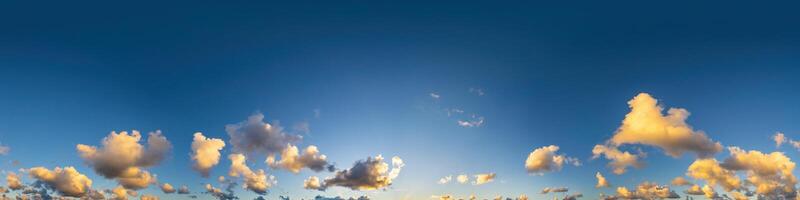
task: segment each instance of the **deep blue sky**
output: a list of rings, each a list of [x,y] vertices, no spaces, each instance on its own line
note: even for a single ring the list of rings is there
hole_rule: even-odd
[[[203,179],[191,170],[188,156],[191,134],[197,131],[227,140],[224,125],[244,121],[251,113],[262,112],[269,121],[278,120],[285,126],[306,121],[312,129],[301,146],[314,144],[341,168],[373,155],[401,156],[408,164],[390,190],[373,192],[355,192],[341,188],[319,193],[302,189],[302,180],[314,173],[306,171],[298,175],[275,170],[279,183],[268,197],[286,194],[299,197],[369,194],[380,199],[424,198],[445,193],[463,196],[473,193],[483,198],[524,193],[533,196],[544,186],[567,186],[592,198],[600,192],[613,193],[612,189],[594,190],[594,173],[601,170],[617,186],[632,186],[644,180],[664,183],[684,173],[692,158],[672,159],[652,149],[645,168],[614,177],[604,167],[606,160],[589,160],[592,146],[608,139],[628,111],[626,102],[640,92],[650,93],[668,107],[683,107],[693,113],[688,122],[724,144],[771,152],[775,148],[769,137],[778,130],[794,137],[800,132],[800,59],[800,33],[798,5],[773,2],[559,2],[393,2],[355,1],[278,3],[266,2],[22,2],[0,2],[0,143],[12,148],[0,167],[8,171],[37,166],[75,166],[96,181],[95,188],[113,188],[114,183],[93,173],[80,159],[74,149],[77,143],[97,145],[111,130],[162,130],[174,146],[172,156],[163,164],[151,169],[162,181],[191,186],[194,192],[215,179]],[[550,144],[560,145],[563,153],[583,159],[585,165],[542,176],[527,175],[522,163],[533,149]],[[449,174],[497,172],[498,181],[485,185],[436,185],[438,179]],[[442,109],[459,108],[486,117],[485,125],[472,128],[459,127]],[[229,162],[224,159],[212,174],[225,175]],[[481,97],[469,92],[469,88],[481,88],[487,93]],[[143,192],[164,195],[153,186]],[[798,156],[795,149],[785,148],[789,156]],[[443,96],[438,101],[428,95],[433,92]],[[238,191],[247,200],[254,194]],[[264,168],[260,157],[255,165]]]

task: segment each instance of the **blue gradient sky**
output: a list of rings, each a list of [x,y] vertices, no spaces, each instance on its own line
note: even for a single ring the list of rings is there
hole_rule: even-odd
[[[628,111],[626,102],[640,92],[650,93],[668,107],[682,107],[693,113],[688,122],[723,144],[768,152],[776,150],[770,136],[779,130],[794,138],[800,133],[800,66],[800,28],[795,5],[772,2],[756,4],[689,2],[572,2],[561,4],[534,2],[499,2],[491,4],[460,2],[423,2],[391,3],[350,1],[342,2],[284,4],[263,2],[241,2],[222,4],[208,2],[154,3],[84,2],[0,2],[0,143],[11,148],[9,155],[0,156],[0,169],[8,171],[37,166],[74,166],[95,181],[94,188],[105,189],[116,185],[93,172],[77,155],[75,144],[97,145],[112,130],[162,131],[174,146],[171,156],[162,164],[150,169],[160,181],[189,186],[194,193],[202,190],[202,183],[215,183],[214,178],[204,179],[191,170],[189,156],[191,135],[198,130],[211,137],[228,139],[223,126],[244,121],[249,115],[261,111],[269,121],[279,120],[284,127],[307,121],[312,129],[300,146],[315,145],[341,168],[350,167],[353,162],[373,155],[400,156],[407,164],[393,185],[384,191],[359,192],[337,187],[324,192],[304,190],[301,182],[310,175],[329,176],[305,170],[298,175],[268,169],[279,181],[266,198],[288,195],[294,198],[367,195],[379,199],[428,199],[431,195],[452,194],[459,197],[475,194],[482,198],[525,194],[536,199],[547,197],[537,194],[543,187],[565,186],[592,199],[601,192],[613,193],[613,189],[594,189],[594,173],[600,171],[616,186],[633,186],[643,181],[667,182],[673,177],[683,175],[694,157],[670,158],[657,149],[645,146],[647,167],[618,176],[609,173],[604,159],[590,160],[592,147],[609,139]],[[551,144],[561,146],[560,152],[583,160],[583,167],[566,166],[562,171],[536,176],[527,174],[523,163],[533,149]],[[435,184],[438,179],[446,175],[496,172],[498,180],[486,185]],[[457,108],[486,117],[483,127],[462,128],[441,109],[446,108]],[[178,194],[165,195],[153,186],[140,193],[161,195],[164,199],[182,199]],[[225,175],[230,163],[225,159],[212,172],[212,176]],[[256,194],[236,189],[242,199],[252,199]],[[262,158],[255,159],[252,167],[267,169]],[[783,147],[789,157],[800,156],[796,150]],[[481,88],[486,95],[471,94],[469,88]],[[439,99],[430,98],[429,93],[442,95]]]

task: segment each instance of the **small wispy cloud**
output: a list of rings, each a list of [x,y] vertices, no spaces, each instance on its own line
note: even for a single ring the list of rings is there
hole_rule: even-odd
[[[485,95],[485,93],[483,89],[481,88],[469,88],[469,92],[475,94],[479,96],[481,96]]]
[[[429,93],[430,97],[434,98],[435,99],[439,99],[441,96],[439,94],[435,93],[431,92],[433,93]]]

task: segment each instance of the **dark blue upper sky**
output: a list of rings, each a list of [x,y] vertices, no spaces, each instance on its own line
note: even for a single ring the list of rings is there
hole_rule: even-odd
[[[487,197],[524,193],[532,195],[545,186],[567,186],[594,198],[599,192],[593,189],[593,173],[604,170],[605,160],[589,160],[592,146],[608,140],[629,109],[625,103],[640,92],[650,93],[668,107],[683,107],[693,113],[688,122],[721,143],[768,151],[773,147],[769,137],[778,130],[791,136],[800,133],[800,79],[800,16],[797,3],[769,2],[655,2],[649,1],[589,2],[397,2],[347,1],[279,3],[259,1],[241,2],[66,2],[0,2],[0,143],[11,147],[11,153],[0,159],[21,161],[19,167],[4,161],[3,170],[40,166],[50,167],[71,165],[93,178],[99,188],[113,188],[113,181],[104,181],[82,162],[74,150],[76,144],[96,144],[112,130],[162,130],[176,148],[166,163],[152,169],[161,180],[188,185],[200,192],[200,182],[215,182],[192,173],[187,155],[192,133],[197,131],[228,140],[223,126],[245,120],[251,113],[262,112],[269,121],[278,120],[286,127],[298,122],[309,122],[311,131],[302,144],[315,144],[343,169],[359,159],[379,154],[402,157],[408,165],[389,191],[365,193],[337,190],[325,193],[303,190],[300,184],[309,174],[276,173],[280,181],[271,198],[282,193],[301,197],[369,194],[385,199],[426,198],[434,194],[453,193],[462,196],[474,193]],[[532,149],[556,143],[567,154],[586,160],[583,166],[544,176],[527,176],[522,163]],[[665,182],[684,173],[690,158],[675,159],[651,152],[650,167],[611,179],[621,186],[631,186],[643,180]],[[439,186],[435,180],[448,174],[498,172],[498,183],[493,186]],[[485,127],[461,128],[441,110],[456,107],[486,117]],[[214,171],[216,175],[226,175],[227,159]],[[476,96],[468,88],[481,88],[487,95]],[[442,99],[431,99],[429,93],[441,94]],[[666,169],[670,174],[651,175]],[[571,182],[557,176],[572,176]],[[151,188],[146,193],[162,194]],[[264,167],[259,157],[255,165]]]

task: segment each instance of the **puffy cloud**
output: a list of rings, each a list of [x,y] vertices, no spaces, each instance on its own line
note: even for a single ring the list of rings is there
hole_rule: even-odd
[[[646,155],[642,153],[638,154],[631,154],[630,152],[624,151],[619,150],[616,146],[600,145],[595,145],[592,151],[593,155],[592,160],[602,156],[611,161],[608,165],[608,167],[612,168],[612,172],[617,175],[622,174],[626,172],[628,167],[640,168],[645,165],[638,159]]]
[[[184,185],[180,187],[177,192],[179,193],[177,194],[189,194],[190,192],[187,186]]]
[[[226,125],[226,131],[230,138],[229,143],[232,145],[235,152],[242,153],[249,156],[253,153],[257,153],[265,155],[274,155],[280,152],[286,148],[288,144],[292,144],[301,140],[303,136],[287,134],[278,123],[270,124],[263,121],[265,115],[258,113],[248,117],[247,121],[242,122],[235,124]]]
[[[165,183],[161,185],[161,188],[162,192],[167,193],[167,194],[176,192],[176,190],[173,186],[168,183]]]
[[[321,183],[318,177],[314,176],[310,176],[308,179],[304,180],[304,186],[303,186],[305,189],[318,190],[322,187]]]
[[[527,195],[523,194],[522,194],[516,199],[519,200],[528,200],[528,199]]]
[[[24,188],[24,186],[21,181],[19,176],[16,173],[12,172],[8,172],[6,176],[7,185],[10,189],[15,190],[19,190]]]
[[[155,175],[151,175],[148,171],[142,170],[139,168],[133,167],[129,168],[118,177],[117,178],[118,183],[126,188],[135,190],[142,189],[147,187],[151,184],[157,183],[157,179],[156,179]]]
[[[452,175],[449,175],[444,177],[440,179],[439,178],[438,184],[444,184],[449,183],[452,179],[453,178]]]
[[[83,160],[99,174],[104,177],[116,179],[122,185],[129,189],[140,189],[146,187],[151,183],[155,183],[155,177],[140,168],[154,166],[164,159],[172,147],[168,140],[158,131],[150,133],[147,140],[147,148],[140,144],[141,134],[135,130],[130,134],[124,131],[119,133],[113,132],[103,139],[101,148],[82,144],[77,145],[77,150]]]
[[[72,167],[65,167],[63,168],[57,167],[52,170],[47,169],[43,167],[35,167],[28,170],[30,176],[45,184],[50,188],[55,189],[59,194],[70,197],[82,197],[91,189],[92,181],[86,176],[80,173]]]
[[[142,195],[140,198],[140,200],[159,200],[159,197],[151,195]]]
[[[703,193],[704,194],[706,198],[713,199],[719,198],[718,194],[714,191],[713,187],[712,187],[708,185],[704,185],[702,189]]]
[[[405,163],[400,158],[396,156],[392,158],[392,167],[390,171],[389,166],[381,155],[379,155],[373,158],[369,157],[365,160],[357,161],[352,168],[340,171],[337,171],[333,177],[327,178],[324,181],[321,185],[320,190],[324,190],[328,187],[335,186],[339,186],[349,188],[355,190],[374,190],[383,188],[389,186],[392,182],[399,174]]]
[[[122,186],[116,186],[111,192],[114,196],[113,195],[113,199],[118,200],[127,200],[129,195],[129,192]]]
[[[435,93],[431,92],[433,93],[429,93],[429,95],[431,98],[438,99],[441,97],[439,94]]]
[[[764,195],[770,195],[776,192],[783,193],[795,193],[795,187],[797,180],[793,173],[796,164],[788,157],[781,152],[774,152],[767,154],[755,150],[747,151],[741,149],[737,147],[728,147],[731,154],[729,158],[725,159],[721,166],[727,169],[737,171],[747,171],[747,181],[756,187],[756,193]]]
[[[693,195],[703,195],[705,194],[703,190],[703,188],[698,185],[695,184],[691,186],[685,191],[686,194]]]
[[[225,176],[219,176],[217,179],[218,182],[223,183],[227,180],[226,179]]]
[[[681,176],[677,177],[676,177],[671,181],[671,185],[676,186],[681,186],[692,185],[692,183],[688,181],[688,180]]]
[[[201,132],[194,133],[193,140],[191,147],[192,151],[191,158],[194,162],[193,169],[197,170],[204,177],[208,177],[210,169],[214,166],[218,164],[220,159],[221,154],[220,151],[225,147],[225,143],[222,139],[210,138],[205,137]]]
[[[670,190],[669,186],[663,185],[658,185],[654,183],[647,182],[643,182],[635,188],[637,190],[631,191],[624,187],[617,187],[617,194],[616,198],[625,199],[676,199],[681,197],[677,193],[672,190]]]
[[[719,185],[727,191],[741,188],[741,183],[740,178],[736,176],[734,171],[729,170],[725,168],[721,167],[717,160],[713,159],[697,159],[688,167],[686,175],[693,178],[698,179],[705,180],[709,185],[714,186]]]
[[[541,194],[556,193],[561,193],[568,192],[569,190],[568,188],[564,187],[556,187],[552,188],[550,187],[546,187],[542,189]]]
[[[580,165],[580,163],[577,159],[557,154],[559,147],[554,145],[547,146],[538,148],[531,152],[525,162],[525,167],[529,173],[536,173],[540,174],[546,172],[556,171],[560,171],[564,163],[572,164],[576,166]]]
[[[480,185],[492,182],[496,177],[496,174],[494,173],[488,173],[484,174],[478,174],[474,175],[475,179],[475,180],[473,183],[473,185]]]
[[[687,110],[680,108],[671,108],[667,111],[667,115],[662,114],[663,109],[653,97],[646,93],[641,93],[628,102],[631,111],[626,116],[621,125],[609,142],[614,145],[633,144],[641,144],[655,146],[664,150],[666,154],[675,157],[679,157],[685,152],[692,152],[701,158],[707,158],[723,150],[721,144],[708,138],[704,132],[695,130],[689,125],[685,121],[690,114]]]
[[[319,153],[319,151],[317,147],[313,145],[306,147],[301,155],[297,147],[288,143],[287,147],[281,151],[281,160],[275,162],[273,156],[268,157],[267,162],[271,167],[285,169],[293,173],[299,173],[302,168],[307,168],[317,172],[327,169],[331,171],[334,169],[327,161],[325,155]]]
[[[205,187],[206,191],[205,193],[209,194],[215,198],[221,200],[230,200],[239,199],[234,193],[233,189],[237,184],[234,182],[229,182],[225,184],[225,192],[221,189],[214,187],[210,184],[206,184]]]
[[[465,184],[469,182],[469,176],[465,174],[462,174],[457,176],[457,181],[462,184]]]
[[[609,187],[610,187],[610,185],[604,176],[599,172],[597,172],[595,176],[597,180],[597,184],[595,186],[596,188]]]
[[[785,143],[787,139],[783,133],[779,132],[777,132],[774,136],[773,134],[773,139],[776,144],[776,147],[780,147],[783,143]]]
[[[249,190],[261,195],[266,194],[266,190],[276,183],[274,176],[265,174],[264,170],[260,169],[257,171],[253,171],[247,166],[245,161],[246,157],[242,154],[232,154],[228,156],[231,161],[231,165],[229,173],[229,176],[234,177],[243,177],[244,181],[244,187]]]

